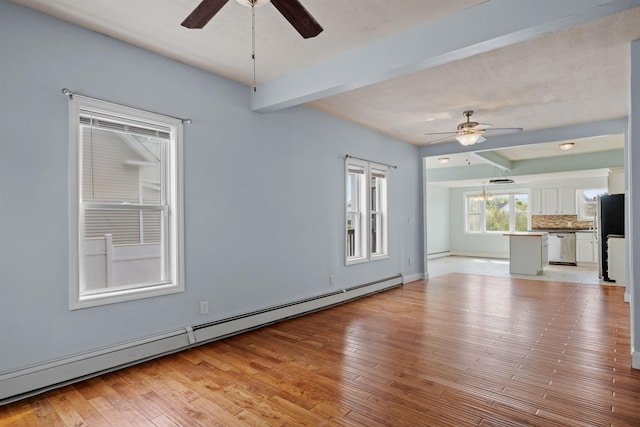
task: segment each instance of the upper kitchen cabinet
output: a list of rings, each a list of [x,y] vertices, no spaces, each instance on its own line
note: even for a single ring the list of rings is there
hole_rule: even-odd
[[[562,188],[555,188],[533,189],[531,193],[532,197],[532,214],[541,215],[576,215],[576,196],[574,187],[564,187]]]
[[[624,194],[625,192],[624,168],[620,167],[621,168],[614,168],[610,169],[608,177],[608,190],[609,194]]]
[[[539,215],[543,214],[542,197],[542,190],[540,189],[532,189],[531,192],[531,214],[538,215]]]
[[[557,188],[546,188],[542,190],[543,214],[558,214],[559,209],[558,197],[559,192]]]
[[[560,188],[558,196],[559,208],[559,213],[563,215],[577,215],[576,204],[576,193],[575,188],[571,187],[567,187],[565,188]]]

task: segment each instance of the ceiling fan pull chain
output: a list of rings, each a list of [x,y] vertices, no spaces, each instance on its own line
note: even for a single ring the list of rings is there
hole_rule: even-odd
[[[253,63],[253,91],[256,92],[256,67],[255,46],[255,41],[256,37],[255,36],[255,5],[257,0],[251,0],[252,18],[252,55],[251,55]]]

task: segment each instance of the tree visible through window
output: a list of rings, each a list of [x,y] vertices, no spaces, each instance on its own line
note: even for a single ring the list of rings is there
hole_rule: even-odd
[[[511,193],[489,194],[485,192],[478,194],[469,193],[465,194],[466,220],[466,232],[472,233],[523,231],[528,231],[528,203],[529,197],[527,193]]]
[[[510,196],[506,195],[495,195],[485,201],[485,216],[486,220],[485,229],[487,231],[509,231]]]

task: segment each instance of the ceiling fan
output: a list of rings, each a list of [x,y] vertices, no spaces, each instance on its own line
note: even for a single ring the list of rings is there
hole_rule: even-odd
[[[323,28],[298,0],[235,0],[240,4],[253,7],[265,4],[270,1],[273,5],[296,30],[303,38],[311,38],[316,36],[322,32]],[[229,0],[203,0],[181,24],[184,27],[191,29],[199,29],[204,27]]]
[[[473,110],[468,110],[463,112],[463,116],[466,118],[466,122],[458,124],[456,131],[450,132],[437,132],[425,133],[425,135],[448,135],[431,143],[435,143],[445,141],[453,137],[464,146],[468,146],[486,141],[486,139],[483,135],[493,134],[492,135],[515,133],[521,132],[523,128],[492,128],[491,125],[478,123],[474,121],[470,121],[470,118],[473,114]]]

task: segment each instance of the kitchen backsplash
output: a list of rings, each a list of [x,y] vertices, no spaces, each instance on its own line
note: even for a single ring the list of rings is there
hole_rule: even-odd
[[[589,229],[593,227],[592,221],[577,221],[577,215],[531,215],[531,226],[532,230],[539,229],[574,229],[578,230],[585,229]]]

